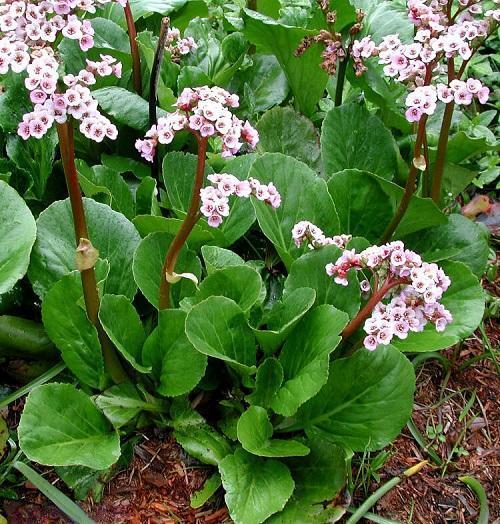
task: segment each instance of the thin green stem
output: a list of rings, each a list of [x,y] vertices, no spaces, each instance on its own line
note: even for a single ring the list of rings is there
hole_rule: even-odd
[[[134,89],[138,95],[142,95],[142,86],[141,67],[139,50],[137,42],[137,33],[129,1],[127,0],[124,8],[124,12],[127,25],[130,48],[132,59],[132,70]]]
[[[70,121],[63,124],[57,124],[57,129],[63,166],[73,218],[76,243],[77,247],[82,239],[89,239],[84,207],[75,162],[73,128]],[[102,348],[105,367],[115,383],[123,382],[127,377],[109,338],[102,327],[98,317],[100,303],[94,267],[80,271],[85,305],[88,318],[96,328]]]
[[[200,203],[201,199],[200,194],[204,178],[207,144],[207,138],[201,137],[198,133],[194,133],[198,144],[198,155],[197,168],[191,196],[191,202],[186,216],[171,244],[166,255],[161,274],[161,280],[159,296],[159,310],[170,308],[170,283],[166,277],[173,275],[178,257],[191,232],[200,216],[199,211]]]

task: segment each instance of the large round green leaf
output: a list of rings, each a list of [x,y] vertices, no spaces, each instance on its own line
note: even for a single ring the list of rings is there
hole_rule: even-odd
[[[282,198],[282,202],[279,208],[275,209],[255,199],[251,199],[256,211],[259,224],[263,232],[276,247],[284,263],[288,266],[304,252],[305,248],[297,248],[294,243],[291,232],[296,223],[303,220],[307,220],[317,225],[329,236],[339,234],[339,225],[338,216],[324,180],[320,178],[305,164],[293,158],[277,153],[266,153],[254,162],[249,175],[263,183],[272,182],[280,193]]]
[[[159,312],[159,325],[148,338],[143,349],[143,358],[145,363],[152,365],[154,374],[157,378],[159,383],[157,390],[160,394],[167,396],[177,396],[191,391],[198,383],[204,375],[207,364],[207,357],[195,349],[185,334],[185,323],[186,313],[176,309],[167,309]]]
[[[412,408],[415,379],[413,367],[407,358],[395,348],[391,346],[382,346],[373,352],[363,349],[359,350],[351,357],[336,360],[331,363],[328,381],[318,394],[300,408],[296,416],[296,423],[289,429],[305,429],[309,435],[317,435],[356,451],[375,450],[384,447],[396,437],[410,416]]]
[[[290,439],[272,439],[273,431],[273,427],[269,420],[267,412],[264,408],[257,406],[252,406],[240,416],[237,425],[237,431],[238,439],[245,450],[255,455],[265,457],[280,457],[303,456],[309,454],[309,448],[296,440]]]
[[[236,524],[260,524],[273,514],[283,509],[294,489],[294,482],[286,465],[277,460],[267,460],[256,457],[239,448],[233,455],[229,455],[222,460],[219,465],[223,486],[226,492],[225,499],[231,517]]]
[[[299,323],[287,339],[279,357],[279,361],[283,369],[284,379],[281,387],[272,401],[271,406],[276,413],[287,416],[292,416],[302,404],[314,396],[327,381],[330,355],[341,341],[340,333],[347,323],[349,318],[347,314],[338,310],[330,305],[321,305],[309,312]]]
[[[416,251],[428,262],[440,262],[446,260],[452,260],[462,262],[467,265],[476,276],[480,278],[485,271],[490,252],[488,241],[488,232],[485,227],[459,214],[452,214],[447,217],[447,223],[422,232],[405,237],[404,241],[407,247]]]
[[[371,115],[365,107],[358,104],[347,104],[330,110],[326,116],[323,123],[321,138],[322,155],[325,172],[329,175],[347,169],[355,168],[372,172],[386,179],[392,180],[398,168],[398,151],[396,143],[391,133],[383,124],[377,116]]]
[[[5,293],[11,289],[19,279],[23,277],[28,267],[31,250],[36,238],[36,226],[35,221],[29,209],[23,200],[14,189],[0,179],[0,294]]]
[[[315,127],[310,120],[296,112],[290,107],[276,107],[271,110],[266,112],[259,121],[257,127],[259,134],[259,139],[258,150],[262,152],[279,152],[295,158],[305,163],[311,167],[316,168],[320,159],[319,137]]]
[[[81,465],[97,470],[108,468],[117,461],[120,455],[120,443],[118,435],[104,415],[96,407],[87,395],[70,384],[53,383],[38,387],[28,395],[18,429],[20,448],[29,459],[44,465],[59,466]]]
[[[428,323],[424,330],[418,333],[411,332],[405,340],[393,339],[393,345],[402,351],[415,352],[433,351],[450,347],[471,334],[479,325],[483,317],[485,302],[485,293],[477,277],[473,275],[468,267],[460,262],[446,261],[439,264],[451,280],[451,285],[444,295],[440,302],[452,313],[453,320],[442,333],[438,333],[432,323]]]
[[[132,256],[140,240],[139,235],[132,223],[121,214],[113,210],[108,206],[86,198],[84,203],[90,239],[95,248],[99,251],[100,258],[109,260],[110,268],[105,288],[108,293],[124,295],[132,300],[137,290],[132,273]],[[76,268],[75,259],[75,236],[69,199],[55,202],[41,213],[37,221],[37,239],[34,246],[28,274],[36,293],[43,298],[49,288],[63,276]]]
[[[372,173],[355,169],[349,169],[333,174],[328,181],[328,188],[338,212],[342,232],[356,236],[362,236],[373,242],[377,242],[392,218],[403,195],[403,188]],[[446,217],[431,199],[413,196],[407,210],[396,231],[398,237],[424,229],[446,223]]]
[[[189,312],[186,319],[186,333],[188,338],[197,350],[204,354],[227,362],[246,372],[251,372],[255,370],[256,356],[256,345],[255,338],[251,329],[248,325],[242,310],[234,301],[222,296],[212,296],[196,305]]]

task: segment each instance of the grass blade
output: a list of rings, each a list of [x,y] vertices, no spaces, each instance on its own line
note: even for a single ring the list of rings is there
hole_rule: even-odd
[[[480,504],[480,512],[477,524],[488,524],[489,520],[489,508],[486,493],[482,485],[476,478],[468,476],[463,476],[458,478],[461,481],[471,488],[471,489],[475,494]]]
[[[64,494],[45,479],[28,465],[18,461],[13,464],[13,467],[21,473],[34,485],[64,513],[73,521],[77,524],[95,524],[80,507]]]

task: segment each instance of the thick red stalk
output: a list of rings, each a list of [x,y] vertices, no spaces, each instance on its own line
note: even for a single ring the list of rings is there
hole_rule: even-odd
[[[57,130],[59,138],[60,150],[73,218],[76,243],[77,247],[82,239],[89,239],[81,190],[79,184],[75,163],[73,129],[70,121],[63,124],[57,124]],[[128,378],[109,339],[102,327],[98,317],[100,303],[94,267],[80,271],[85,305],[88,318],[96,328],[102,348],[105,367],[114,382],[119,384]]]
[[[170,283],[167,279],[167,275],[174,274],[176,262],[182,248],[199,218],[199,211],[201,198],[200,193],[203,184],[205,168],[207,143],[207,138],[203,138],[197,133],[195,133],[198,145],[198,157],[197,168],[191,196],[191,202],[186,216],[182,224],[169,248],[162,268],[159,298],[159,309],[168,309],[170,306]]]
[[[137,42],[137,34],[132,12],[130,6],[129,1],[127,1],[124,7],[124,12],[126,20],[130,45],[132,60],[132,70],[134,89],[138,95],[142,95],[142,88],[141,67],[139,50]]]

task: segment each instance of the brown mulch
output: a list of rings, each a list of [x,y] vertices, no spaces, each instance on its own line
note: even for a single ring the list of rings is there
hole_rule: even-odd
[[[430,463],[419,473],[400,484],[381,499],[373,511],[383,516],[405,524],[416,523],[422,524],[477,523],[479,506],[474,495],[457,477],[470,474],[480,480],[486,491],[490,506],[490,523],[500,524],[500,409],[500,380],[491,361],[481,359],[460,372],[460,364],[483,352],[479,332],[461,346],[447,350],[444,355],[455,363],[449,375],[436,361],[428,361],[418,370],[413,422],[428,441],[425,428],[432,422],[442,425],[442,442],[435,443],[435,450],[447,467],[438,467]],[[135,454],[130,467],[118,474],[106,487],[101,503],[86,502],[83,507],[98,524],[218,524],[230,522],[220,492],[204,507],[197,509],[190,508],[190,495],[201,488],[211,471],[188,457],[170,436],[145,437],[135,448]],[[19,500],[0,503],[10,524],[57,524],[69,521],[32,486],[26,484]],[[406,428],[389,449],[391,457],[379,471],[380,482],[371,481],[366,492],[361,486],[354,495],[353,504],[358,505],[382,483],[422,460],[429,458]],[[500,347],[499,322],[488,321],[487,332],[493,348]],[[474,391],[477,397],[464,417],[460,416]],[[461,448],[462,455],[452,454],[453,447]]]

